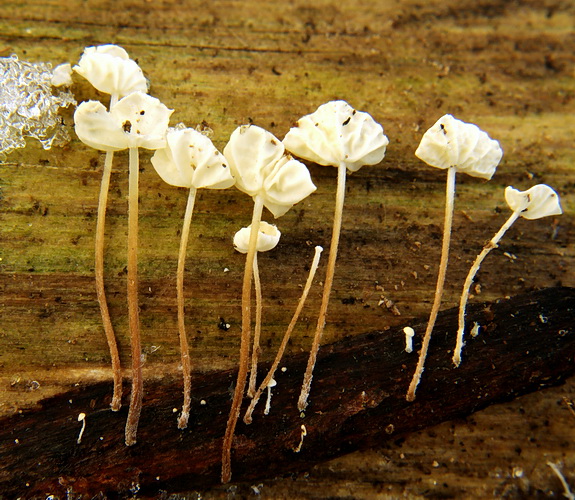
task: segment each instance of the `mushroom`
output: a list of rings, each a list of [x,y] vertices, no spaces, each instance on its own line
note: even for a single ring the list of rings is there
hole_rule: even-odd
[[[256,321],[254,331],[254,335],[250,376],[247,395],[253,398],[256,390],[257,366],[260,349],[259,343],[261,332],[262,304],[262,295],[257,253],[271,250],[276,247],[281,236],[281,232],[277,228],[277,226],[261,221],[259,231],[253,269],[254,286],[256,295]],[[241,253],[246,254],[248,250],[251,225],[239,230],[234,236],[233,240],[234,248]]]
[[[128,250],[127,275],[128,287],[127,292],[132,361],[132,383],[131,398],[126,427],[126,445],[130,446],[136,443],[137,427],[142,406],[143,386],[141,363],[141,349],[138,307],[137,253],[138,239],[138,207],[139,147],[154,150],[165,146],[169,119],[172,111],[155,98],[141,92],[134,92],[122,98],[108,112],[101,103],[94,101],[86,101],[79,105],[74,115],[76,135],[88,146],[105,151],[114,151],[129,149],[129,188],[128,211]]]
[[[270,133],[259,127],[252,125],[245,125],[237,128],[232,134],[228,143],[224,149],[224,154],[236,180],[236,187],[252,197],[254,202],[250,235],[247,251],[242,290],[242,327],[238,376],[231,408],[223,443],[221,481],[226,484],[231,478],[231,451],[232,441],[239,414],[248,371],[249,357],[251,306],[251,281],[253,270],[261,217],[264,205],[276,218],[285,214],[290,208],[313,192],[316,188],[312,182],[307,168],[300,162],[285,154],[284,145]]]
[[[415,332],[413,328],[411,327],[405,327],[404,326],[403,331],[405,335],[405,341],[406,343],[405,352],[410,353],[413,351],[413,337],[415,336]]]
[[[186,251],[196,194],[198,188],[223,189],[233,186],[234,182],[231,172],[224,157],[215,147],[209,138],[196,130],[189,128],[168,128],[165,147],[157,150],[151,160],[153,166],[162,179],[169,184],[189,189],[188,197],[180,243],[176,281],[178,312],[178,325],[184,386],[184,400],[182,412],[178,419],[178,428],[183,429],[187,427],[191,403],[191,363],[189,353],[189,347],[185,327],[184,293],[183,289]]]
[[[99,91],[110,94],[110,107],[114,106],[119,98],[136,91],[147,92],[147,82],[142,71],[134,60],[129,59],[128,53],[121,47],[114,45],[104,45],[96,47],[87,47],[84,52],[78,64],[72,69],[85,78]],[[104,237],[107,202],[114,152],[109,150],[106,153],[100,189],[97,216],[95,242],[95,268],[96,290],[104,328],[111,356],[114,385],[111,407],[112,411],[117,411],[121,408],[122,385],[121,367],[115,333],[112,325],[108,308],[104,285]],[[68,69],[62,65],[56,68],[54,72],[57,82],[66,82],[66,75],[60,74]],[[56,73],[59,67],[60,71]]]
[[[273,379],[272,378],[267,386],[267,397],[264,412],[265,415],[268,415],[271,408],[271,400],[272,394],[271,389],[277,385],[277,382]]]
[[[266,376],[258,389],[255,393],[249,406],[244,416],[244,423],[248,424],[252,424],[252,414],[263,392],[268,388],[268,401],[271,396],[269,388],[274,378],[275,374],[288,343],[291,335],[303,308],[317,270],[321,254],[324,249],[320,246],[316,246],[314,256],[302,294],[290,323],[283,338],[275,358]],[[269,411],[268,407],[268,403],[264,412],[267,415]]]
[[[148,93],[148,83],[137,63],[130,59],[126,50],[119,46],[110,44],[105,45],[86,47],[77,65],[73,67],[76,72],[85,78],[98,90],[119,99],[134,92]]]
[[[296,127],[291,128],[283,141],[287,150],[297,156],[321,165],[338,167],[338,176],[333,227],[322,300],[315,334],[297,406],[301,412],[306,408],[315,364],[325,325],[328,305],[334,276],[343,211],[345,193],[346,171],[355,172],[365,165],[375,165],[382,161],[389,141],[383,132],[382,126],[375,122],[368,113],[355,111],[346,101],[332,101],[322,105],[313,113],[298,120]]]
[[[538,219],[543,217],[562,214],[558,195],[552,188],[544,184],[539,184],[525,191],[519,191],[510,186],[505,189],[505,200],[513,212],[495,235],[484,247],[474,262],[468,274],[464,284],[459,307],[459,321],[456,346],[452,360],[457,368],[461,361],[461,352],[464,345],[463,341],[465,325],[465,311],[470,289],[474,279],[484,259],[491,250],[497,247],[499,242],[506,232],[520,216],[526,219]]]
[[[493,175],[503,153],[498,142],[492,139],[475,125],[461,121],[448,114],[440,118],[423,136],[420,144],[415,153],[416,156],[431,166],[442,169],[447,169],[446,200],[444,223],[444,230],[440,262],[434,300],[419,356],[418,363],[406,396],[407,401],[414,401],[416,389],[420,381],[432,332],[440,307],[448,261],[454,204],[456,172],[463,172],[469,175],[489,180]]]

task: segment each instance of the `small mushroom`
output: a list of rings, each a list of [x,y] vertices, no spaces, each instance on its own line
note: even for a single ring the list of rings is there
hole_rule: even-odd
[[[256,321],[254,329],[254,335],[250,376],[247,395],[253,397],[256,390],[257,366],[260,349],[259,343],[261,334],[262,312],[262,295],[257,253],[271,250],[276,247],[281,236],[281,232],[277,228],[277,226],[261,221],[258,236],[256,252],[254,257],[253,274],[256,297]],[[251,232],[251,225],[239,230],[234,236],[233,241],[234,247],[239,253],[247,254],[249,245],[249,240]]]
[[[99,91],[114,96],[118,99],[136,91],[147,93],[148,89],[148,83],[142,71],[136,62],[130,59],[128,54],[122,47],[110,44],[98,46],[86,47],[78,63],[73,69],[79,74],[85,78]]]
[[[271,250],[276,247],[282,234],[275,225],[268,223],[264,221],[260,221],[259,234],[258,232],[256,252],[263,252]],[[233,239],[233,244],[236,251],[243,254],[247,254],[249,245],[249,240],[251,232],[251,225],[237,231]]]
[[[187,427],[191,404],[191,363],[189,353],[189,347],[185,327],[184,292],[184,278],[186,251],[197,190],[201,188],[218,189],[226,189],[235,183],[224,157],[215,147],[209,138],[196,130],[190,128],[180,127],[168,129],[165,148],[157,149],[151,160],[153,166],[162,179],[169,184],[189,189],[188,198],[181,235],[176,281],[178,312],[178,325],[184,386],[184,400],[182,412],[178,419],[178,428],[183,429]]]
[[[454,351],[453,362],[456,367],[460,365],[465,325],[465,311],[470,289],[474,279],[484,259],[491,250],[497,247],[499,242],[506,232],[520,216],[526,219],[536,219],[549,216],[562,214],[558,195],[552,188],[544,184],[539,184],[525,191],[519,191],[510,186],[505,189],[505,200],[513,212],[497,233],[484,247],[474,262],[468,274],[464,284],[459,307],[459,324],[456,347]]]
[[[444,223],[444,230],[440,262],[434,300],[419,356],[418,363],[406,396],[407,401],[414,401],[417,387],[421,379],[430,340],[433,329],[441,303],[448,261],[454,205],[456,172],[463,172],[469,175],[489,180],[492,176],[502,157],[502,151],[498,142],[492,139],[483,131],[473,124],[463,122],[448,114],[442,117],[425,133],[415,154],[419,158],[431,166],[447,170],[446,199]]]
[[[322,300],[315,333],[297,407],[302,411],[306,408],[315,364],[326,321],[327,311],[335,270],[345,194],[346,171],[355,172],[365,165],[375,165],[382,161],[389,141],[383,132],[383,128],[367,113],[356,111],[347,102],[339,100],[329,102],[320,106],[315,112],[298,120],[296,127],[291,128],[283,141],[287,150],[297,156],[321,165],[338,167],[338,176],[333,227]]]
[[[251,282],[261,217],[264,205],[276,218],[283,215],[295,204],[301,201],[316,189],[304,164],[285,154],[284,145],[272,134],[259,127],[252,125],[245,125],[237,128],[232,134],[228,143],[224,149],[224,154],[236,180],[236,187],[251,196],[254,201],[250,235],[247,251],[242,290],[242,327],[238,376],[229,417],[224,438],[222,456],[222,483],[228,483],[231,478],[231,451],[232,441],[239,414],[248,371],[249,359],[249,348],[251,332]]]
[[[406,343],[405,352],[410,353],[413,351],[413,338],[415,334],[415,332],[413,328],[409,327],[405,327],[404,326],[403,331],[405,335],[405,341]]]
[[[119,98],[139,90],[147,93],[147,82],[142,71],[134,61],[129,59],[128,53],[121,47],[114,45],[102,45],[104,46],[86,48],[78,64],[72,69],[85,78],[99,91],[110,94],[110,107],[114,106]],[[104,328],[111,356],[114,382],[114,387],[111,407],[113,411],[117,411],[121,408],[122,380],[121,367],[115,333],[110,317],[104,285],[104,237],[107,202],[114,152],[107,149],[103,170],[98,203],[95,242],[95,267],[96,289]],[[69,65],[61,65],[54,69],[53,85],[61,84],[65,85],[71,83],[71,78]]]
[[[105,151],[113,151],[129,149],[128,241],[128,249],[127,276],[128,288],[127,292],[132,361],[132,385],[131,398],[126,427],[125,441],[128,446],[135,444],[138,424],[142,406],[143,388],[141,361],[141,348],[138,303],[137,251],[138,241],[138,209],[139,147],[155,150],[165,146],[169,119],[172,112],[157,99],[141,92],[134,92],[121,99],[108,112],[101,103],[94,101],[83,102],[78,107],[74,115],[76,133],[82,142],[94,148]]]
[[[277,382],[273,379],[272,378],[267,386],[267,396],[266,403],[264,411],[264,415],[268,415],[271,408],[271,400],[272,394],[271,389],[277,385]]]

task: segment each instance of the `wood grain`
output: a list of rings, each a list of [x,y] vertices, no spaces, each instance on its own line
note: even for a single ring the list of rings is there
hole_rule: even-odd
[[[483,325],[480,337],[469,339],[464,363],[456,370],[451,363],[452,334],[457,328],[457,308],[445,312],[438,318],[436,355],[428,364],[417,401],[408,404],[404,395],[417,357],[406,352],[402,330],[378,331],[347,338],[322,349],[314,379],[314,396],[307,412],[299,414],[296,403],[307,356],[298,355],[284,361],[285,372],[278,374],[269,416],[264,416],[261,402],[251,425],[239,424],[234,441],[232,471],[236,481],[258,481],[309,468],[321,461],[398,438],[406,434],[450,419],[464,417],[486,406],[562,382],[575,371],[572,360],[575,356],[575,289],[552,288],[492,303],[477,304],[469,313],[469,320]],[[9,496],[26,491],[28,497],[49,491],[54,496],[71,495],[89,498],[99,495],[124,497],[136,492],[143,497],[154,497],[162,491],[185,492],[192,483],[196,489],[220,483],[222,432],[225,426],[235,373],[229,371],[194,376],[194,402],[189,429],[178,431],[173,408],[180,404],[181,381],[166,379],[146,385],[146,407],[140,426],[137,445],[125,447],[123,432],[126,411],[111,413],[109,384],[101,383],[72,390],[43,402],[41,408],[0,420],[0,489]],[[85,414],[86,428],[80,434],[79,414]],[[413,324],[419,329],[425,326],[423,321]]]
[[[561,217],[518,222],[479,272],[475,303],[559,285],[575,287],[574,260],[573,115],[575,44],[572,34],[573,5],[553,0],[510,2],[491,0],[426,2],[292,2],[218,1],[209,2],[64,1],[32,2],[4,2],[0,18],[0,53],[33,61],[76,62],[86,44],[121,43],[138,61],[151,81],[151,93],[175,110],[173,122],[206,123],[214,130],[213,141],[222,148],[236,125],[253,122],[282,137],[296,119],[328,100],[341,97],[382,122],[391,144],[381,165],[363,169],[349,178],[341,248],[325,335],[327,343],[369,331],[392,329],[427,315],[432,300],[438,261],[445,177],[412,155],[423,132],[445,112],[478,124],[501,143],[505,156],[492,182],[458,177],[453,245],[444,309],[456,305],[465,274],[476,254],[507,217],[502,191],[508,184],[523,189],[541,181],[552,185],[560,193],[565,213]],[[78,384],[110,380],[107,349],[100,321],[93,280],[93,233],[103,156],[74,140],[67,148],[45,151],[32,141],[0,167],[0,411],[7,416]],[[565,388],[530,397],[528,404],[500,407],[474,417],[478,434],[471,433],[469,421],[441,425],[435,439],[418,432],[397,447],[378,449],[338,461],[293,480],[266,481],[262,490],[273,497],[326,496],[416,495],[473,497],[560,494],[561,488],[544,463],[548,458],[565,463],[567,478],[574,484],[575,455],[560,443],[573,433],[573,423],[561,395],[574,396],[572,379]],[[238,359],[242,257],[233,253],[230,237],[249,220],[251,201],[240,192],[199,194],[188,256],[185,288],[195,370],[231,369]],[[186,199],[185,193],[161,183],[143,153],[141,179],[141,314],[148,381],[177,376],[179,360],[176,320],[175,273],[179,235]],[[264,294],[264,360],[271,360],[297,301],[315,245],[329,242],[336,170],[309,165],[318,192],[277,221],[283,235],[279,247],[260,261]],[[125,367],[129,362],[125,295],[127,156],[118,154],[114,166],[107,227],[106,282]],[[323,266],[289,350],[294,355],[309,349],[321,294]],[[78,100],[103,98],[77,77],[73,90]],[[517,439],[500,440],[515,420],[531,421],[531,427],[513,426]],[[465,452],[455,448],[451,434],[468,436]],[[386,307],[383,298],[393,301],[401,317]],[[512,475],[514,466],[525,471],[521,477]],[[227,493],[210,489],[214,498]],[[444,488],[456,481],[459,489]]]

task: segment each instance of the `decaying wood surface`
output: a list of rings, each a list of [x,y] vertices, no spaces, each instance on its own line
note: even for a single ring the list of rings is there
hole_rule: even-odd
[[[299,414],[296,403],[306,359],[302,354],[284,361],[285,372],[278,374],[269,416],[262,415],[264,400],[260,403],[251,425],[240,424],[235,435],[233,470],[236,481],[258,481],[311,467],[319,461],[397,438],[409,432],[455,418],[464,417],[486,406],[563,381],[575,371],[575,289],[552,288],[493,303],[476,304],[469,312],[470,325],[477,321],[482,327],[480,336],[468,340],[464,363],[456,370],[451,363],[452,334],[457,328],[457,308],[444,312],[438,320],[435,350],[415,403],[406,403],[405,394],[417,356],[406,352],[402,330],[378,331],[345,339],[322,349],[314,379],[314,396],[305,414]],[[146,404],[136,446],[125,447],[123,435],[125,412],[111,412],[109,383],[84,386],[43,401],[40,408],[0,420],[0,488],[5,495],[70,495],[76,498],[91,498],[96,495],[124,497],[136,492],[143,497],[157,496],[161,491],[174,493],[219,484],[222,435],[230,402],[229,388],[236,374],[224,371],[194,378],[194,408],[188,430],[178,431],[173,408],[180,404],[181,381],[163,380],[147,385]],[[77,416],[84,413],[86,425],[83,431]],[[424,321],[413,324],[418,330],[425,327]]]
[[[330,99],[342,98],[381,121],[391,142],[382,164],[362,169],[349,178],[341,246],[324,342],[328,343],[372,331],[396,332],[395,328],[427,316],[433,296],[439,253],[445,176],[413,157],[422,133],[445,112],[478,124],[503,145],[504,158],[491,182],[458,176],[453,243],[443,308],[455,307],[466,273],[475,256],[508,215],[502,192],[507,185],[522,189],[543,181],[559,191],[565,212],[561,217],[517,222],[478,273],[473,304],[518,295],[540,288],[575,285],[573,103],[575,84],[574,5],[557,0],[408,1],[271,2],[216,0],[212,2],[36,1],[3,3],[0,15],[0,56],[14,54],[29,61],[76,62],[86,44],[119,43],[137,59],[152,83],[150,93],[175,110],[172,123],[208,124],[220,149],[237,125],[254,122],[282,138],[295,120]],[[44,151],[31,141],[26,149],[13,153],[0,168],[0,409],[5,417],[34,406],[39,400],[68,391],[73,384],[109,383],[108,354],[99,316],[93,277],[93,234],[103,156],[74,139],[66,148]],[[565,385],[479,412],[469,419],[445,423],[428,432],[417,432],[309,470],[310,474],[253,483],[255,489],[272,497],[346,497],[401,496],[512,497],[561,496],[562,487],[544,463],[563,462],[565,475],[575,488],[574,420],[562,397],[575,398],[573,377]],[[249,222],[251,199],[234,189],[221,193],[199,193],[186,269],[186,303],[195,369],[201,372],[232,369],[238,358],[242,256],[232,251],[231,236]],[[148,387],[161,387],[164,379],[177,380],[179,363],[175,295],[175,273],[179,235],[186,199],[184,192],[163,184],[142,154],[140,241],[141,315]],[[260,259],[264,298],[263,360],[271,360],[297,301],[316,244],[328,247],[336,170],[309,165],[318,192],[276,222],[283,234],[278,248]],[[106,284],[124,366],[129,367],[125,278],[127,155],[116,155],[106,234]],[[295,356],[309,348],[321,296],[322,266],[289,350]],[[206,497],[254,494],[249,486],[203,490]],[[72,89],[79,101],[103,97],[78,78]],[[444,340],[432,339],[432,350]]]

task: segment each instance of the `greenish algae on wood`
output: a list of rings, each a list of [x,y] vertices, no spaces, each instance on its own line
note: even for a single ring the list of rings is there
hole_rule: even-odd
[[[326,341],[400,323],[429,312],[439,255],[444,176],[412,156],[423,132],[445,112],[477,123],[501,143],[506,156],[491,183],[461,178],[458,187],[453,242],[444,307],[456,305],[461,284],[473,257],[505,217],[503,189],[508,183],[522,189],[543,181],[561,193],[565,215],[515,227],[478,276],[477,300],[488,300],[558,284],[575,286],[573,209],[575,205],[573,119],[575,45],[571,36],[573,7],[556,1],[511,3],[493,0],[482,2],[369,2],[358,6],[355,2],[275,2],[264,10],[255,2],[218,1],[206,6],[169,1],[145,3],[73,2],[6,2],[0,17],[0,49],[3,56],[13,53],[31,61],[76,62],[86,44],[121,43],[140,63],[151,82],[151,92],[175,110],[174,120],[194,124],[206,121],[214,131],[214,141],[222,149],[235,126],[250,121],[268,128],[281,138],[296,119],[329,99],[342,98],[380,120],[391,141],[385,161],[349,177],[342,245],[326,332]],[[102,156],[74,139],[67,148],[44,151],[35,145],[14,153],[0,169],[0,331],[5,348],[0,355],[0,410],[8,412],[87,377],[106,378],[108,356],[93,285],[93,235]],[[237,358],[242,259],[231,250],[231,235],[248,221],[250,200],[239,192],[208,193],[200,199],[192,233],[202,236],[190,244],[186,276],[188,318],[198,368],[234,366]],[[161,183],[143,154],[141,239],[142,319],[149,374],[177,373],[178,359],[174,280],[178,234],[185,202],[182,192]],[[319,192],[278,221],[285,237],[269,259],[269,274],[262,276],[267,297],[264,311],[265,335],[277,343],[296,303],[315,244],[327,245],[335,184],[335,170],[310,165]],[[126,329],[125,258],[127,158],[119,153],[114,165],[107,229],[106,280],[125,365],[129,351]],[[308,348],[319,304],[321,287],[315,286],[289,349],[294,353]],[[84,81],[72,88],[80,100],[98,97]],[[479,475],[492,486],[497,463],[487,461]],[[393,301],[403,316],[398,317],[380,303],[382,295]],[[232,326],[227,332],[218,328],[220,317]],[[554,409],[556,396],[540,396],[545,401]],[[262,352],[264,360],[273,357],[273,347]],[[30,380],[40,383],[38,390],[28,390]],[[522,465],[533,468],[533,454]],[[575,460],[571,455],[562,458],[572,466]],[[429,483],[432,493],[442,489]]]

